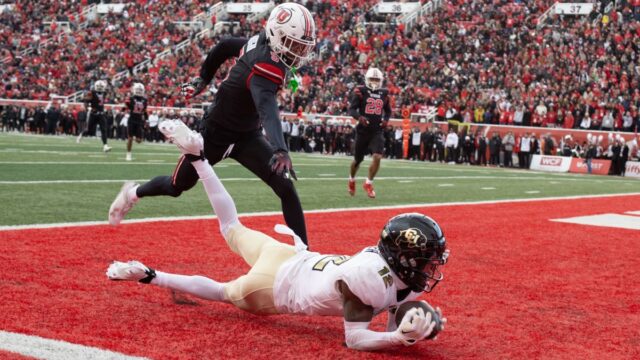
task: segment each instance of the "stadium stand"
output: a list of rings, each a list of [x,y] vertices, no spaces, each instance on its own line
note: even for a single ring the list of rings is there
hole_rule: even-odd
[[[407,106],[418,119],[455,120],[460,122],[636,132],[640,119],[640,65],[640,0],[600,1],[588,15],[556,15],[557,2],[548,0],[526,1],[493,0],[465,1],[460,0],[424,1],[399,8],[373,0],[339,1],[306,1],[318,21],[317,59],[297,72],[302,87],[295,93],[285,88],[279,101],[284,111],[345,116],[351,89],[362,81],[363,70],[372,65],[384,68],[395,117]],[[96,1],[17,2],[11,6],[4,5],[0,14],[0,58],[2,62],[0,98],[46,100],[56,96],[72,96],[74,100],[97,79],[107,78],[111,85],[110,102],[123,103],[133,81],[145,83],[151,106],[181,107],[188,105],[178,92],[178,85],[197,73],[201,60],[220,37],[231,35],[244,36],[260,31],[267,12],[233,13],[226,2],[213,4],[203,1],[158,0],[154,1],[120,2],[120,11],[98,13]],[[227,71],[224,67],[217,75],[216,83],[223,79]]]

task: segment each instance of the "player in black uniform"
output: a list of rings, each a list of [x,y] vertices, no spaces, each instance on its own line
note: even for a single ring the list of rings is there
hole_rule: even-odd
[[[107,82],[103,80],[99,80],[95,82],[92,90],[87,95],[84,100],[88,116],[88,126],[84,131],[80,133],[76,140],[79,144],[83,136],[95,136],[97,124],[100,126],[101,136],[103,144],[103,151],[106,152],[111,151],[111,147],[107,144],[107,120],[105,114],[105,110],[104,106],[106,98],[105,94],[107,87]]]
[[[221,41],[211,50],[201,68],[200,75],[182,88],[188,97],[196,96],[210,83],[219,67],[228,59],[238,57],[226,79],[220,84],[213,104],[205,115],[202,136],[204,140],[204,155],[212,165],[228,157],[233,158],[255,174],[271,187],[280,198],[284,217],[288,226],[306,242],[306,228],[301,205],[291,178],[296,178],[283,136],[279,116],[276,95],[285,82],[286,75],[290,68],[298,67],[310,59],[315,45],[315,23],[309,11],[301,5],[294,3],[285,3],[274,8],[263,31],[248,40],[241,38],[229,38]],[[129,182],[125,184],[110,208],[109,219],[111,224],[118,224],[139,198],[147,196],[168,195],[176,197],[184,191],[192,188],[198,182],[198,175],[188,159],[182,156],[172,176],[161,176],[139,186]],[[170,137],[171,132],[178,124],[166,121],[159,125],[159,130]],[[261,132],[264,127],[267,137]]]
[[[135,138],[136,142],[139,143],[143,140],[145,122],[148,118],[147,107],[147,100],[145,96],[145,92],[144,85],[140,83],[134,83],[132,87],[132,95],[127,103],[127,107],[130,113],[127,125],[128,136],[126,160],[131,162],[132,156],[131,152],[133,139]]]
[[[355,195],[356,188],[355,177],[360,164],[363,160],[365,155],[371,152],[373,160],[369,168],[368,176],[363,186],[369,198],[375,198],[375,192],[373,186],[373,180],[379,168],[384,148],[384,139],[383,132],[390,117],[391,111],[387,89],[381,87],[383,79],[383,73],[378,68],[369,68],[365,75],[365,86],[358,86],[354,91],[348,114],[358,121],[356,128],[356,138],[354,159],[350,167],[350,176],[348,184],[348,191],[351,196]]]

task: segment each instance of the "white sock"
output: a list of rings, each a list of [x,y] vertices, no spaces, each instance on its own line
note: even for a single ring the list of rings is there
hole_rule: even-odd
[[[349,175],[349,180],[352,181],[356,180],[355,179],[354,177],[350,176]]]
[[[240,223],[235,204],[233,200],[215,173],[212,167],[205,161],[201,160],[191,162],[196,170],[203,184],[212,207],[218,218],[221,233],[226,239],[227,232],[234,226]]]
[[[368,177],[365,182],[367,183],[365,184],[372,184],[373,182],[373,180],[370,180]]]
[[[127,192],[127,196],[129,200],[135,203],[136,202],[140,199],[139,198],[137,195],[137,192],[136,192],[139,185],[137,185],[133,187]]]
[[[225,299],[224,290],[225,283],[220,283],[207,277],[199,276],[190,276],[166,273],[158,271],[156,271],[156,276],[150,283],[162,287],[180,291],[196,296],[203,299],[224,302],[229,302]]]

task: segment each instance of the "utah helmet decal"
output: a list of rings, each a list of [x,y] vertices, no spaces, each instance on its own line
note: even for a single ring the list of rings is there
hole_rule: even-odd
[[[276,17],[276,20],[278,24],[283,24],[288,22],[292,17],[292,10],[287,8],[282,7]]]

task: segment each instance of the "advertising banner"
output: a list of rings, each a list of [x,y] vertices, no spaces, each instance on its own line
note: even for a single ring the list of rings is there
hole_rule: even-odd
[[[625,169],[625,177],[630,177],[640,179],[640,162],[634,161],[627,161]]]
[[[569,157],[554,156],[542,155],[533,155],[531,162],[530,168],[533,170],[537,170],[553,172],[568,172],[571,166],[571,158]]]
[[[611,165],[611,160],[606,160],[592,159],[592,174],[604,175],[608,175]],[[584,159],[578,158],[572,158],[570,170],[568,170],[572,173],[582,173],[587,174],[588,172],[587,166]]]

